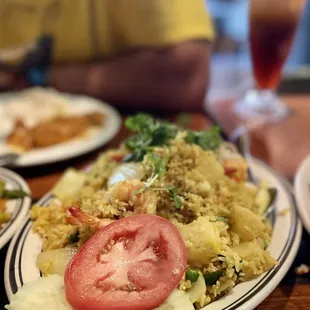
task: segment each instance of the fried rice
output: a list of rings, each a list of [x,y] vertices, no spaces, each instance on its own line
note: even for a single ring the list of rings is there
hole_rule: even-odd
[[[115,220],[139,213],[157,214],[169,220],[179,229],[188,251],[188,267],[199,271],[200,275],[205,275],[205,288],[202,294],[193,300],[196,310],[201,308],[228,292],[238,283],[252,279],[267,271],[277,264],[266,249],[266,244],[270,243],[272,231],[270,223],[260,213],[260,206],[257,195],[267,185],[255,186],[246,184],[246,162],[242,157],[238,156],[227,159],[218,152],[206,151],[198,145],[187,143],[184,138],[184,134],[180,133],[167,146],[157,147],[152,150],[153,154],[167,159],[166,173],[152,182],[152,190],[143,192],[138,195],[129,195],[134,190],[139,190],[138,184],[145,183],[152,177],[152,162],[149,156],[145,156],[142,162],[133,164],[140,172],[140,180],[126,180],[109,186],[109,179],[117,167],[122,166],[117,158],[129,152],[124,147],[106,152],[100,156],[89,172],[79,172],[85,179],[82,187],[73,194],[53,201],[49,207],[34,206],[31,211],[31,217],[34,223],[33,230],[40,235],[43,241],[43,251],[64,248],[72,243],[72,236],[78,235],[77,246],[79,247],[93,235],[98,227],[90,222],[83,225],[70,224],[66,219],[67,209],[73,205],[78,207],[87,214],[101,221],[105,219]],[[184,277],[178,288],[189,293],[197,285]],[[169,192],[169,188],[175,188],[181,207],[176,207],[175,201]],[[233,175],[227,167],[233,160]],[[49,270],[40,270],[46,275]]]

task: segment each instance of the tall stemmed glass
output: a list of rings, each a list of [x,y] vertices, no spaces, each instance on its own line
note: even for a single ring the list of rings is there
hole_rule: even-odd
[[[248,92],[244,98],[236,103],[235,110],[240,117],[245,120],[257,120],[268,123],[281,121],[289,115],[289,108],[276,96],[275,91],[280,81],[282,70],[291,49],[295,36],[296,30],[304,8],[305,0],[250,0],[249,26],[250,28],[250,45],[254,77],[256,82],[256,88]]]

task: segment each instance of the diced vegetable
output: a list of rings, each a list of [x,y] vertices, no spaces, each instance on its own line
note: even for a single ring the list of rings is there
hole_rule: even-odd
[[[210,222],[225,222],[227,223],[229,220],[229,218],[221,216],[216,216],[215,219],[215,221],[214,220],[210,220]]]
[[[29,195],[27,193],[21,190],[11,190],[5,189],[5,182],[1,180],[0,181],[0,200],[1,198],[6,199],[15,199],[22,198]]]
[[[188,279],[191,283],[195,283],[198,280],[199,276],[199,272],[197,270],[189,268],[187,268],[185,275],[187,281]]]
[[[199,172],[203,175],[205,180],[208,180],[208,183],[211,185],[221,180],[223,180],[224,176],[224,169],[220,162],[219,162],[214,154],[210,152],[210,153],[204,155],[196,159],[196,164],[200,171]],[[191,172],[191,171],[187,172],[190,176]]]
[[[192,286],[187,292],[189,295],[191,302],[194,303],[198,301],[203,297],[206,292],[206,284],[203,276],[200,272],[199,275],[199,276],[196,282],[191,284],[193,285]]]
[[[73,197],[77,194],[84,184],[86,180],[86,174],[84,173],[71,168],[71,169],[66,170],[66,171],[59,182],[56,185],[51,192],[55,195],[61,200],[63,200],[69,197]]]
[[[188,294],[183,291],[177,289],[172,292],[172,293],[165,302],[153,310],[195,310],[195,309],[190,299],[189,294]]]
[[[209,273],[205,273],[204,276],[204,278],[206,285],[212,285],[216,284],[216,283],[223,274],[223,270],[219,270],[214,272]]]
[[[68,264],[71,259],[77,252],[77,248],[69,246],[64,248],[42,252],[37,256],[37,259],[36,264],[38,268],[45,276],[53,274],[57,274],[63,276],[66,268]]]
[[[276,198],[277,194],[277,190],[274,188],[262,188],[258,191],[255,202],[256,204],[259,208],[259,213],[260,215],[264,215],[264,214],[269,207],[273,204]]]
[[[30,195],[27,194],[27,193],[21,190],[3,190],[1,198],[8,199],[16,199],[23,198]]]
[[[239,265],[240,263],[239,268],[235,266],[232,268],[234,269],[237,276],[238,278],[239,276],[242,271],[242,265],[243,261],[241,259],[239,263]]]
[[[270,205],[273,204],[277,196],[277,189],[273,188],[269,188],[268,190],[270,195]]]
[[[210,223],[208,218],[204,217],[201,217],[189,224],[178,227],[184,240],[188,251],[188,260],[189,264],[194,266],[200,264],[206,264],[215,256],[221,253],[221,248],[223,244],[218,231],[216,227]]]
[[[245,280],[249,280],[256,277],[266,271],[271,269],[275,265],[277,264],[277,261],[270,256],[269,252],[264,250],[255,242],[245,242],[240,244],[232,249],[236,253],[237,253],[243,262],[242,269],[245,275]],[[249,265],[245,262],[251,262],[256,264],[255,270]]]
[[[239,234],[241,241],[251,241],[258,237],[264,237],[264,232],[265,226],[261,218],[250,210],[243,207],[234,206],[232,209],[231,216],[232,230]]]

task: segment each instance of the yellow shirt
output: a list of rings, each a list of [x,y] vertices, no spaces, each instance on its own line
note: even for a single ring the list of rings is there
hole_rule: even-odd
[[[212,23],[206,9],[204,0],[0,0],[0,50],[13,48],[33,43],[42,33],[49,33],[55,38],[54,55],[54,62],[65,62],[88,61],[90,60],[109,57],[132,49],[144,47],[158,47],[192,39],[212,39],[213,35]]]

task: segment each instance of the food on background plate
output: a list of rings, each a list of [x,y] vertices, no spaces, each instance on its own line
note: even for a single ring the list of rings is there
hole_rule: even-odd
[[[103,125],[105,116],[101,112],[91,111],[76,114],[75,108],[68,104],[68,100],[62,95],[52,90],[47,90],[38,88],[34,88],[20,93],[16,98],[1,106],[0,113],[0,120],[6,122],[6,132],[2,133],[6,138],[6,143],[17,152],[25,152],[33,149],[44,148],[66,142],[76,138],[83,138],[87,137],[91,129],[99,127]]]
[[[21,120],[18,120],[12,133],[8,137],[6,142],[9,145],[23,151],[28,151],[32,149],[42,148],[55,145],[61,143],[63,143],[82,136],[88,130],[92,127],[101,126],[104,121],[104,115],[98,112],[94,112],[81,116],[62,116],[40,123],[32,128],[27,128]]]
[[[144,113],[127,118],[125,125],[135,133],[118,148],[103,153],[88,172],[70,169],[54,189],[53,194],[57,197],[46,207],[34,206],[31,211],[34,232],[38,233],[42,239],[42,250],[37,259],[37,266],[47,280],[57,275],[62,278],[67,300],[73,309],[115,309],[122,310],[181,309],[188,310],[199,309],[231,291],[238,283],[250,280],[271,269],[277,263],[266,250],[271,240],[272,226],[263,214],[273,200],[267,184],[262,183],[258,186],[247,182],[247,161],[238,154],[231,151],[231,147],[221,140],[218,127],[198,132],[183,129],[167,122],[156,120]],[[147,233],[138,238],[135,227],[139,224],[147,226]],[[160,219],[170,226],[168,236],[181,236],[171,238],[166,242],[167,231],[159,225]],[[179,256],[185,245],[187,255],[186,268]],[[13,300],[25,297],[24,288],[20,290]],[[160,292],[164,284],[169,287],[164,290],[167,294],[153,294],[152,290]],[[153,264],[152,258],[169,262]],[[15,307],[13,302],[9,309],[29,309]],[[28,288],[27,299],[32,294]],[[119,233],[124,228],[127,234]],[[148,239],[155,237],[155,243]],[[146,288],[148,294],[141,293]],[[148,219],[155,224],[148,224]],[[139,293],[144,297],[139,300]],[[170,276],[174,269],[174,277]]]
[[[12,190],[6,189],[6,186],[4,181],[0,180],[0,230],[4,224],[10,221],[11,217],[11,213],[7,211],[6,206],[8,200],[22,198],[29,195],[23,191],[19,190]]]
[[[22,91],[8,99],[8,101],[0,104],[0,119],[1,121],[0,136],[6,136],[13,130],[14,124],[18,119],[22,119],[26,127],[29,128],[36,126],[40,122],[47,121],[65,114],[68,113],[68,106],[67,101],[63,95],[51,89],[41,88],[32,88],[27,90]]]

